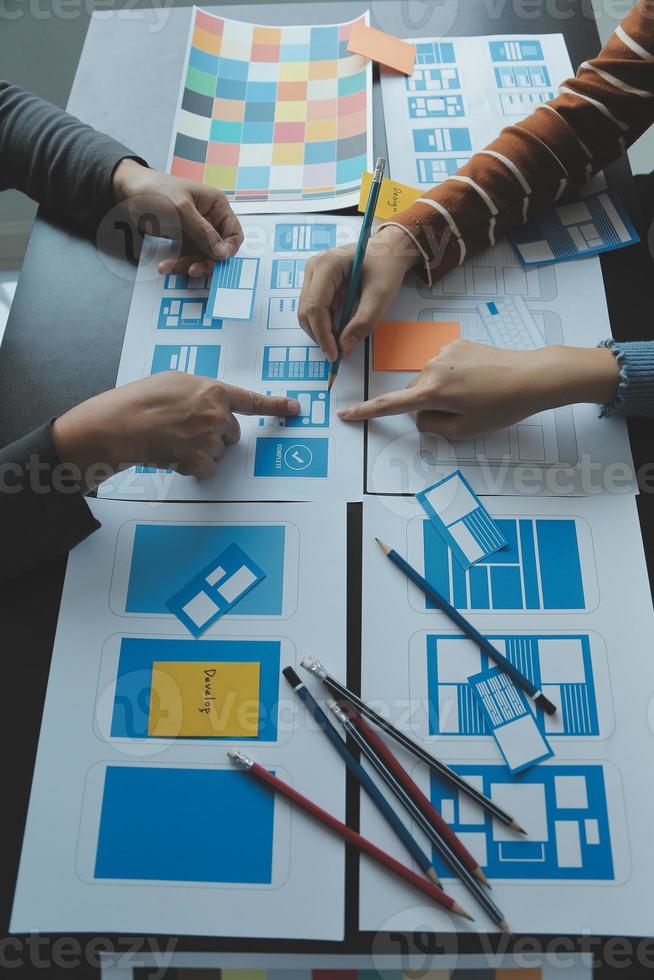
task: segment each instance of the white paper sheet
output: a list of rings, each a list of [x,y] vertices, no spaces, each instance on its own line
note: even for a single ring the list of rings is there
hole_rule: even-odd
[[[74,550],[69,560],[51,669],[11,927],[16,932],[129,932],[288,938],[342,939],[344,920],[344,860],[342,842],[276,797],[272,821],[253,815],[255,833],[236,833],[227,841],[217,832],[213,845],[222,856],[234,852],[238,876],[227,882],[183,878],[197,848],[212,849],[193,826],[179,825],[174,837],[186,835],[194,847],[186,849],[175,880],[158,880],[160,852],[156,853],[153,876],[98,877],[103,787],[110,768],[139,781],[160,766],[176,772],[235,770],[225,755],[235,744],[343,821],[345,802],[345,770],[279,672],[317,650],[336,658],[345,672],[345,611],[346,517],[344,505],[165,505],[99,501],[90,504],[103,527]],[[150,738],[142,734],[152,660],[209,660],[217,656],[216,640],[224,641],[218,658],[234,662],[247,659],[243,644],[260,663],[260,737],[248,740]],[[201,640],[194,640],[174,616],[162,608],[166,592],[195,565],[204,567],[203,553],[234,537],[267,567],[267,577],[228,615],[217,621]],[[258,827],[270,835],[271,868],[255,882],[244,856],[257,847]],[[118,848],[104,860],[112,866],[126,859]],[[321,616],[325,594],[330,596],[331,615]],[[322,902],[315,901],[315,882],[320,881]],[[317,577],[314,558],[325,555]],[[164,808],[178,805],[172,792]],[[155,809],[152,834],[160,833]]]
[[[223,307],[225,293],[239,319],[223,319],[217,328],[208,309],[209,282],[157,275],[157,263],[169,254],[170,243],[157,239],[147,240],[139,265],[117,380],[120,385],[162,370],[184,370],[264,393],[297,395],[307,415],[282,425],[277,419],[239,416],[242,432],[241,443],[229,448],[215,475],[203,481],[163,471],[125,471],[105,483],[99,492],[102,497],[147,500],[280,500],[361,499],[363,484],[363,431],[338,420],[336,411],[363,399],[364,357],[362,348],[343,362],[331,393],[327,392],[328,361],[297,323],[297,308],[306,260],[318,250],[357,241],[361,217],[308,216],[297,218],[251,217],[244,220],[245,241],[237,256],[241,263],[229,277],[233,289],[218,288],[217,301]]]
[[[558,85],[573,72],[562,34],[517,36],[419,39],[413,77],[405,79],[389,71],[382,72],[382,92],[387,129],[390,172],[395,180],[427,188],[441,182],[497,136],[502,128],[524,117],[555,94]],[[507,429],[459,442],[417,434],[411,418],[403,417],[369,423],[367,491],[378,493],[416,492],[458,466],[478,493],[563,495],[591,493],[603,486],[600,472],[612,463],[620,471],[621,491],[633,471],[625,424],[620,419],[597,423],[597,406],[579,405],[541,413]],[[492,249],[468,261],[432,286],[407,284],[386,315],[387,319],[459,320],[463,339],[518,349],[555,344],[593,346],[611,335],[600,264],[596,258],[545,267],[523,268],[509,243],[501,242]],[[370,371],[370,397],[405,386],[412,374]],[[500,328],[483,312],[492,302],[502,313]]]
[[[368,422],[367,491],[374,493],[416,493],[459,467],[477,494],[581,495],[636,487],[626,425],[622,418],[599,419],[598,405],[578,404],[540,413],[506,429],[459,442],[417,432],[412,417],[404,415]],[[490,344],[496,343],[484,325],[477,306],[506,300],[535,322],[542,335],[541,343],[593,347],[611,334],[601,271],[597,258],[541,267],[522,268],[510,245],[503,242],[450,273],[432,287],[407,279],[385,316],[387,320],[459,321],[462,339]],[[415,373],[374,371],[370,359],[369,397],[405,387]],[[502,346],[519,347],[516,343],[506,341]]]
[[[485,500],[491,514],[520,544],[504,554],[497,552],[470,574],[458,574],[434,532],[424,541],[425,519],[415,501],[384,497],[366,499],[364,506],[364,641],[362,659],[362,696],[449,765],[463,767],[463,773],[510,811],[529,833],[525,839],[485,816],[465,795],[439,790],[423,766],[399,748],[398,754],[493,881],[493,896],[515,933],[650,935],[653,922],[650,904],[643,900],[654,869],[650,814],[654,805],[651,771],[654,754],[651,716],[654,676],[650,647],[654,619],[634,497],[606,496],[572,500],[496,497]],[[396,549],[446,593],[463,614],[507,656],[513,655],[539,682],[558,712],[544,719],[544,730],[555,755],[516,778],[510,775],[493,740],[473,710],[467,678],[484,667],[480,653],[443,614],[426,608],[425,600],[375,544],[376,535]],[[462,929],[461,923],[419,902],[401,886],[390,887],[367,861],[361,862],[360,923],[363,930],[413,929],[418,911],[423,927],[442,932]],[[475,916],[475,923],[462,923],[465,930],[494,931],[490,921],[468,893],[447,874],[446,890]],[[364,799],[362,803],[362,832],[399,856],[396,843]]]

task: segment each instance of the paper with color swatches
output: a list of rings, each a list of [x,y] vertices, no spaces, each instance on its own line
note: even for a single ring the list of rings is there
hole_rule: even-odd
[[[152,672],[148,728],[148,736],[166,737],[256,738],[258,733],[259,711],[260,664],[255,662],[154,662]]]
[[[442,538],[451,549],[459,562],[465,569],[506,546],[508,542],[490,515],[459,470],[456,470],[432,486],[416,494],[417,500]]]
[[[265,572],[249,558],[237,544],[231,544],[212,563],[208,565],[181,590],[165,604],[195,636],[199,636],[214,622],[230,610],[265,577]]]
[[[411,206],[422,195],[423,191],[385,177],[382,181],[377,204],[375,210],[375,216],[384,219],[388,219]],[[361,179],[361,191],[358,204],[358,212],[365,213],[373,175],[369,172],[365,172]]]
[[[370,59],[407,75],[412,75],[416,56],[416,46],[379,30],[369,27],[362,21],[358,21],[353,25],[348,45],[347,50]]]
[[[625,247],[637,243],[640,239],[626,211],[615,193],[608,191],[591,195],[577,202],[561,205],[541,215],[518,231],[509,236],[519,260],[523,265],[546,264],[582,258]]]
[[[496,667],[481,672],[469,678],[469,683],[490,730],[511,773],[520,772],[553,755],[553,751],[538,727],[524,695],[501,669]]]
[[[452,321],[381,321],[373,334],[373,371],[418,371],[445,346],[460,337],[460,323]]]

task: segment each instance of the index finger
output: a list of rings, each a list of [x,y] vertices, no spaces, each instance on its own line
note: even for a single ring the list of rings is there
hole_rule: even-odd
[[[229,385],[223,385],[229,397],[229,406],[230,410],[246,415],[282,416],[286,417],[298,415],[300,411],[300,404],[296,399],[279,396],[268,396],[249,390]]]
[[[424,406],[424,398],[420,390],[416,385],[382,395],[350,408],[338,411],[338,417],[346,421],[365,420],[413,412]]]

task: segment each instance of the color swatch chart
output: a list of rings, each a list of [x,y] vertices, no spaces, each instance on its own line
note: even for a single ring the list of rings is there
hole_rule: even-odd
[[[554,97],[558,84],[573,73],[563,36],[554,34],[542,36],[487,37],[415,39],[417,54],[413,74],[405,79],[392,71],[381,69],[382,91],[387,130],[390,173],[393,179],[414,186],[431,187],[444,181],[468,162],[472,154],[479,151],[494,139],[502,128],[528,115],[536,108]]]
[[[364,499],[363,632],[361,696],[508,813],[527,831],[523,836],[489,815],[475,800],[402,750],[400,759],[491,880],[494,898],[515,931],[526,931],[529,922],[537,932],[581,931],[615,923],[616,913],[626,925],[639,917],[640,891],[654,866],[654,853],[642,808],[642,755],[649,743],[648,707],[654,676],[646,640],[653,616],[634,497],[605,494],[585,499],[484,496],[483,503],[508,544],[464,571],[415,500],[369,496]],[[534,765],[510,771],[517,757],[494,735],[472,686],[499,666],[419,591],[379,549],[376,536],[395,549],[556,706],[555,714],[547,715],[528,698],[521,707],[533,715],[535,736],[521,745],[545,744]],[[363,930],[411,928],[411,897],[363,862],[360,877],[360,923]],[[361,798],[361,830],[399,856],[401,852],[368,800]],[[462,903],[467,894],[435,853],[436,868],[447,884],[446,890]],[[449,931],[451,924],[421,908],[425,928]],[[415,824],[417,839],[431,847]]]
[[[354,21],[336,25],[276,27],[260,26],[222,18],[194,8],[169,162],[170,172],[181,177],[197,180],[222,189],[240,213],[316,211],[356,204],[363,172],[370,169],[372,148],[371,105],[371,61],[346,50]]]
[[[244,219],[245,241],[237,256],[215,265],[212,277],[194,277],[178,274],[158,276],[155,265],[170,252],[170,242],[149,238],[141,256],[119,368],[118,385],[158,372],[179,371],[237,386],[266,395],[280,395],[297,400],[301,412],[289,418],[272,415],[240,416],[241,441],[229,449],[227,459],[212,478],[202,481],[176,474],[172,469],[135,468],[104,483],[99,495],[124,499],[245,499],[314,500],[338,496],[350,500],[360,499],[363,491],[363,429],[338,420],[337,409],[363,400],[364,347],[344,362],[336,389],[328,391],[329,364],[322,351],[298,324],[298,307],[307,261],[318,252],[357,240],[361,218],[308,215],[284,216],[263,215]]]
[[[326,754],[318,768],[324,735],[303,725],[302,706],[280,674],[287,664],[299,671],[302,656],[314,643],[326,587],[337,606],[328,623],[320,626],[320,640],[336,651],[338,674],[345,674],[346,581],[339,572],[346,564],[346,504],[221,504],[218,509],[194,503],[152,505],[120,501],[93,501],[91,506],[102,527],[70,555],[60,615],[14,915],[14,928],[33,922],[57,932],[76,927],[88,932],[162,929],[171,934],[343,939],[344,924],[344,846],[332,835],[317,836],[315,825],[230,762],[226,750],[238,748],[343,820],[345,815],[345,772],[336,754]],[[262,579],[197,639],[170,608],[168,600],[229,548],[239,550],[261,569]],[[308,900],[306,867],[320,877],[322,894],[330,909]],[[314,555],[329,552],[329,567],[315,575]],[[67,786],[66,794],[55,793],[55,784]]]

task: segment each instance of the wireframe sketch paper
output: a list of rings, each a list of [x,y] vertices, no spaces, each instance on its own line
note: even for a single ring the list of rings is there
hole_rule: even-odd
[[[308,649],[335,657],[339,673],[345,675],[346,509],[344,504],[166,504],[162,506],[116,501],[91,501],[102,527],[70,555],[55,644],[12,921],[17,932],[127,932],[330,939],[342,939],[344,924],[344,849],[340,841],[231,766],[225,752],[237,746],[343,821],[345,805],[345,772],[336,754],[325,751],[322,734],[298,724],[298,700],[280,684],[281,668],[298,664]],[[169,597],[230,546],[239,546],[265,573],[265,577],[196,639],[166,607]],[[321,615],[326,588],[335,607],[325,623]],[[316,577],[315,555],[329,555]],[[323,902],[315,902],[315,881],[320,879]]]
[[[457,441],[417,431],[413,419],[407,415],[378,419],[367,424],[367,491],[375,493],[417,493],[458,467],[477,494],[583,495],[603,489],[602,474],[616,475],[620,490],[636,486],[625,420],[617,418],[599,419],[599,406],[582,404],[542,412],[507,428]],[[440,322],[458,321],[462,339],[509,349],[535,349],[552,343],[591,347],[612,336],[600,265],[596,257],[583,260],[583,269],[576,263],[523,267],[510,244],[502,242],[459,267],[430,287],[412,278],[406,282],[385,314],[388,320]],[[417,372],[375,370],[374,358],[369,368],[369,398],[405,387]]]
[[[509,236],[522,265],[545,264],[584,258],[634,244],[640,239],[626,211],[617,195],[609,191],[603,191],[597,194],[591,194],[578,201],[562,204],[542,214]]]
[[[358,199],[362,173],[372,167],[372,62],[347,48],[354,24],[370,22],[368,12],[353,22],[331,25],[270,27],[232,20],[194,8],[169,157],[170,173],[221,188],[238,213],[290,213],[354,206]]]
[[[445,180],[496,137],[500,130],[555,96],[558,84],[574,73],[562,34],[417,39],[416,65],[410,79],[382,70],[382,89],[391,179],[425,189]],[[596,406],[580,405],[544,412],[508,428],[479,437],[455,441],[417,433],[409,417],[386,419],[368,425],[367,490],[377,493],[415,493],[458,466],[477,493],[506,494],[528,492],[552,495],[589,493],[593,487],[593,472],[614,463],[633,480],[633,466],[624,422],[616,419],[598,426]],[[485,253],[472,258],[430,287],[409,282],[386,313],[388,319],[459,320],[463,339],[514,349],[532,349],[551,344],[593,346],[611,335],[600,264],[594,257],[572,270],[559,265],[525,267],[507,242],[502,241]],[[407,385],[411,373],[381,374],[372,367],[369,383],[370,397]],[[530,490],[521,490],[514,478],[529,471]]]
[[[648,816],[654,803],[654,787],[644,775],[652,767],[654,741],[649,720],[654,679],[650,640],[654,619],[634,497],[608,494],[583,498],[495,497],[487,502],[509,545],[465,571],[414,501],[388,497],[366,497],[364,507],[362,696],[412,735],[418,742],[500,804],[528,831],[525,837],[500,824],[398,747],[399,757],[493,882],[493,896],[515,933],[604,933],[639,935],[651,932],[651,910],[642,900],[654,870],[654,848]],[[471,689],[470,678],[495,666],[385,558],[374,541],[376,535],[397,549],[505,655],[535,682],[558,709],[554,716],[535,711],[535,724],[555,755],[515,775],[508,771]],[[360,925],[363,930],[411,929],[416,903],[404,888],[390,887],[368,862],[361,861]],[[394,848],[394,841],[363,798],[360,828],[383,847]],[[420,906],[421,922],[437,931],[459,929],[447,917]],[[468,908],[471,900],[444,865],[437,863],[447,891]],[[483,910],[473,907],[474,930],[492,930]]]
[[[147,238],[139,265],[117,379],[119,385],[162,371],[175,370],[218,380],[266,394],[286,395],[300,401],[301,414],[288,419],[240,416],[241,442],[230,448],[214,476],[202,481],[170,472],[138,467],[108,480],[99,491],[102,497],[147,500],[278,500],[361,499],[363,488],[363,429],[338,420],[337,410],[362,401],[364,384],[364,351],[360,349],[344,361],[336,385],[328,392],[329,363],[320,349],[298,325],[297,311],[307,258],[323,249],[357,241],[361,218],[305,215],[295,218],[267,216],[244,219],[245,242],[236,257],[216,266],[211,281],[179,275],[160,276],[156,270],[159,261],[171,253],[169,241]]]

